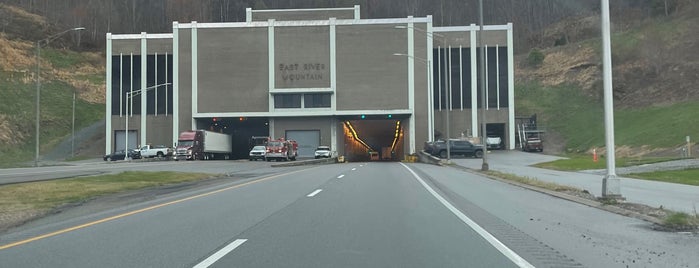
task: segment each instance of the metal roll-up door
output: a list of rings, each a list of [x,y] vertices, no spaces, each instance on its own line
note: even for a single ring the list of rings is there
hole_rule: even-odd
[[[291,140],[297,141],[298,145],[298,153],[299,157],[314,157],[314,153],[316,148],[320,145],[320,130],[287,130],[286,133],[286,139]]]
[[[124,146],[126,141],[125,132],[124,130],[118,130],[114,132],[115,134],[114,140],[115,142],[115,147],[114,151],[121,150],[122,150],[126,147]],[[137,131],[135,130],[129,130],[129,135],[128,139],[129,147],[127,148],[136,148],[138,143],[137,138]]]

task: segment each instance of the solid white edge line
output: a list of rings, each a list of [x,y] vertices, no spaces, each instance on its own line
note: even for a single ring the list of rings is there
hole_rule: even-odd
[[[346,175],[340,175],[336,178],[340,179],[344,177]]]
[[[236,248],[241,245],[247,241],[247,239],[237,239],[220,250],[213,254],[203,261],[193,267],[194,268],[206,268],[213,264],[221,258],[223,257],[232,251]]]
[[[316,195],[322,191],[322,189],[318,189],[313,192],[307,195],[307,197],[312,197]]]
[[[404,167],[425,187],[428,191],[455,215],[485,239],[515,264],[520,267],[535,267],[527,261],[505,245],[492,235],[460,211],[435,191],[421,178],[411,169],[403,163],[399,163]]]

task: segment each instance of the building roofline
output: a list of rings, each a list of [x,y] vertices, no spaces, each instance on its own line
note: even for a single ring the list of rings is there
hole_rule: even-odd
[[[316,26],[343,25],[360,25],[383,24],[421,23],[427,23],[432,22],[430,17],[420,17],[418,18],[399,18],[377,19],[339,19],[317,20],[280,21],[272,20],[264,21],[242,22],[203,23],[199,22],[183,23],[178,23],[178,28],[183,29],[191,28],[195,23],[197,28],[234,28],[257,27],[267,27],[271,26],[278,27]]]

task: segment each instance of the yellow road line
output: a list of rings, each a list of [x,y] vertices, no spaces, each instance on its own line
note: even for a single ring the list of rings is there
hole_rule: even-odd
[[[164,203],[140,209],[117,215],[79,225],[67,228],[57,231],[37,236],[31,238],[0,246],[0,250],[6,249],[25,244],[47,238],[55,236],[77,230],[114,220],[148,211],[167,206],[195,199],[234,189],[260,182],[273,179],[284,175],[288,175],[299,172],[304,171],[309,169],[304,169],[287,173],[275,175],[240,184],[209,192],[185,198]]]

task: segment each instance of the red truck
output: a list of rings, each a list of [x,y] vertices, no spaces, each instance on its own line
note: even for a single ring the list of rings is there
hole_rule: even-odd
[[[286,140],[281,138],[276,140],[271,140],[266,143],[266,160],[270,161],[273,159],[277,161],[281,160],[286,161],[291,160],[295,160],[298,155],[297,148],[298,150],[298,145],[296,141],[292,140]]]

